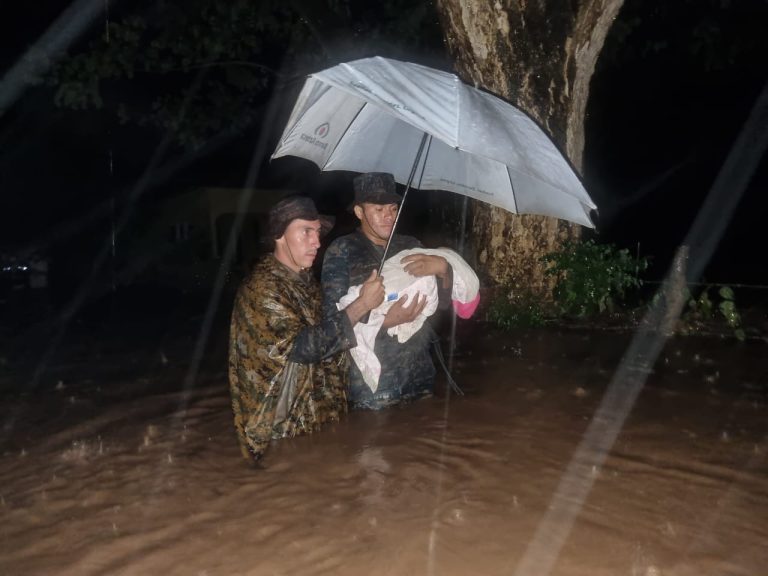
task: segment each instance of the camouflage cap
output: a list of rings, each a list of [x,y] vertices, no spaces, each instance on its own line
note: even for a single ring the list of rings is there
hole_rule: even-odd
[[[331,230],[335,222],[333,217],[319,214],[312,199],[304,196],[290,196],[278,201],[269,211],[268,232],[270,238],[277,239],[281,237],[290,223],[294,220],[299,219],[312,221],[319,220],[321,224],[321,233],[325,234]]]
[[[377,172],[370,172],[359,175],[353,179],[354,195],[353,206],[364,203],[379,204],[400,204],[403,198],[396,193],[396,187],[393,175],[389,173]]]

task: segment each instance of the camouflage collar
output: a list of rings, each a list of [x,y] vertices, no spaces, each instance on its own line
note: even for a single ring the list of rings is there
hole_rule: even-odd
[[[311,276],[309,269],[303,269],[302,271],[298,272],[293,271],[277,259],[274,254],[270,254],[269,257],[270,264],[269,268],[272,273],[286,280],[296,281],[297,280],[307,284],[310,280]]]

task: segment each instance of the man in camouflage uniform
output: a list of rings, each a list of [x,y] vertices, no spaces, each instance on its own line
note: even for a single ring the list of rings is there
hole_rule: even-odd
[[[243,281],[237,292],[231,321],[229,359],[229,379],[236,432],[245,459],[259,460],[271,440],[315,431],[325,422],[337,420],[347,407],[344,373],[347,367],[345,350],[356,345],[353,324],[382,302],[384,293],[381,281],[370,271],[357,300],[343,312],[334,311],[323,318],[321,311],[321,295],[319,285],[309,271],[320,247],[320,234],[331,227],[330,221],[319,215],[311,198],[291,197],[278,202],[269,213],[269,233],[275,244],[273,253],[263,258]]]
[[[392,233],[401,197],[396,193],[395,182],[390,173],[366,173],[353,180],[355,196],[352,210],[360,221],[360,228],[351,234],[338,238],[330,244],[325,254],[322,272],[323,310],[326,315],[333,313],[337,308],[336,304],[348,291],[351,286],[362,284],[372,268],[378,269],[388,238]],[[426,305],[426,298],[416,299],[409,303],[405,295],[391,307],[376,338],[374,351],[381,364],[381,373],[377,390],[374,394],[364,381],[361,371],[350,362],[349,402],[353,408],[378,409],[432,393],[435,373],[429,349],[435,333],[427,323],[407,341],[402,343],[387,334],[388,328],[414,320]],[[440,256],[412,255],[403,259],[406,271],[415,276],[437,275],[441,309],[449,306],[452,281],[452,270],[446,260]],[[392,256],[403,250],[423,247],[415,237],[396,234],[392,237],[387,257]]]

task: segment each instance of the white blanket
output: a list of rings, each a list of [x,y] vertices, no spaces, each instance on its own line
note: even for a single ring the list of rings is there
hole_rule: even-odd
[[[381,371],[381,364],[374,352],[375,339],[390,308],[401,296],[408,295],[408,305],[419,295],[428,299],[424,309],[414,321],[389,328],[387,332],[390,336],[398,338],[398,342],[403,343],[421,329],[428,316],[432,315],[437,308],[438,300],[437,282],[435,276],[416,277],[406,273],[401,260],[408,255],[415,254],[437,255],[445,258],[451,266],[453,271],[452,300],[462,303],[469,303],[477,298],[479,289],[479,279],[463,258],[448,248],[434,249],[417,248],[402,251],[385,261],[382,271],[382,276],[385,289],[385,301],[378,307],[371,311],[368,324],[357,323],[354,328],[358,346],[350,350],[350,354],[363,375],[364,380],[373,392],[376,392]],[[360,289],[360,285],[350,287],[348,293],[338,302],[337,307],[342,310],[358,297]]]

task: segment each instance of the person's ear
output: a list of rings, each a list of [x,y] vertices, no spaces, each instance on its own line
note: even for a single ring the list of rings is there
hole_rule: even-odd
[[[356,204],[353,208],[354,213],[358,219],[362,221],[363,220],[364,212],[362,206]]]

